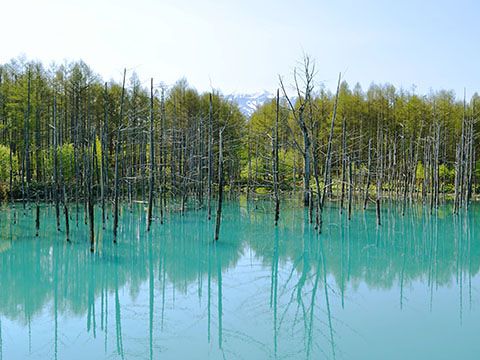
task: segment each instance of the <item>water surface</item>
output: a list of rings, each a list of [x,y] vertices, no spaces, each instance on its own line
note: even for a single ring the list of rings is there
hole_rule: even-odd
[[[309,223],[304,210],[293,203],[284,203],[278,228],[273,227],[272,204],[267,202],[247,203],[243,200],[226,203],[219,242],[212,242],[214,221],[207,222],[205,211],[171,212],[162,226],[156,220],[149,234],[145,230],[145,211],[142,205],[121,210],[119,244],[114,245],[110,226],[104,232],[98,223],[96,251],[92,256],[89,249],[86,226],[81,213],[77,228],[72,218],[72,244],[65,243],[63,232],[57,233],[53,208],[42,207],[40,238],[35,237],[33,210],[16,210],[16,223],[12,208],[2,208],[0,216],[0,359],[276,359],[477,359],[480,352],[480,250],[479,207],[473,206],[468,213],[453,217],[448,206],[440,208],[436,217],[416,206],[401,217],[401,209],[391,205],[382,210],[383,224],[377,228],[374,210],[357,211],[350,222],[333,207],[326,210],[324,230],[320,237]]]

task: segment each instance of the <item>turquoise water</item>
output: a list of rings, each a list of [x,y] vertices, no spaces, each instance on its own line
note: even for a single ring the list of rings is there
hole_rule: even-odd
[[[139,205],[130,212],[126,207],[121,212],[119,244],[112,244],[112,230],[97,226],[96,253],[89,252],[87,229],[81,216],[78,228],[72,218],[72,244],[65,243],[63,233],[56,233],[54,208],[42,208],[40,238],[35,238],[33,209],[24,214],[17,207],[17,223],[13,224],[13,210],[3,207],[0,214],[0,359],[274,359],[477,359],[480,352],[480,231],[478,222],[480,207],[473,206],[468,213],[453,217],[448,206],[432,217],[420,207],[410,209],[403,218],[400,209],[392,205],[383,209],[383,225],[377,228],[374,209],[355,212],[350,222],[340,215],[337,208],[326,210],[323,235],[319,236],[309,223],[303,209],[292,203],[283,203],[279,227],[275,230],[271,203],[238,201],[225,204],[219,243],[212,243],[214,221],[207,222],[205,211],[171,212],[163,225],[155,222],[150,233],[145,232],[145,210]]]

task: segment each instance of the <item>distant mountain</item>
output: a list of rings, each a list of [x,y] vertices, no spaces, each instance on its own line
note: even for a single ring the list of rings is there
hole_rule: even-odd
[[[251,94],[243,94],[237,93],[231,94],[226,96],[227,99],[232,101],[238,105],[242,113],[248,117],[249,117],[255,112],[257,108],[274,98],[276,98],[274,94],[267,91]]]

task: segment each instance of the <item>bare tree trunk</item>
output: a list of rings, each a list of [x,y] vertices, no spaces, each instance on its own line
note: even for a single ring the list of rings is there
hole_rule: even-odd
[[[70,243],[69,233],[70,227],[69,222],[68,199],[65,182],[63,168],[63,164],[62,155],[59,158],[59,180],[62,191],[62,201],[65,219],[65,233],[66,241]],[[62,139],[58,137],[58,132],[56,131],[57,140],[57,144],[61,145]],[[56,109],[56,97],[54,97],[54,108]],[[65,112],[65,120],[66,118],[66,110]],[[56,111],[54,113],[56,118]],[[56,124],[56,119],[55,122]]]
[[[219,134],[219,152],[218,175],[218,203],[216,217],[215,238],[213,239],[218,240],[219,236],[222,209],[223,197],[223,137],[222,135],[223,129],[220,129]]]
[[[13,218],[13,223],[16,224],[16,219],[15,200],[13,190],[13,150],[15,146],[15,144],[13,140],[13,131],[10,131],[10,138],[9,155],[10,167],[9,180],[10,186],[9,184],[10,192],[10,197],[14,220]]]
[[[331,159],[331,152],[333,136],[335,120],[337,111],[338,99],[340,87],[341,78],[341,74],[340,72],[338,79],[337,87],[333,112],[330,130],[328,142],[327,147],[327,151],[325,163],[324,176],[324,184],[321,202],[321,206],[323,209],[325,200],[327,187],[328,187],[332,184],[328,184],[329,175],[330,171]]]
[[[346,170],[347,161],[346,146],[346,126],[345,117],[343,117],[342,126],[342,181],[341,190],[340,211],[341,215],[343,212],[345,193],[346,181],[347,177]]]
[[[383,139],[382,130],[380,125],[378,129],[377,148],[377,186],[376,207],[377,223],[380,227],[381,223],[381,201],[382,191],[383,169],[383,156],[382,145]]]
[[[277,88],[276,107],[276,111],[275,130],[273,140],[273,173],[274,187],[275,209],[275,218],[274,222],[276,227],[278,224],[280,207],[279,190],[279,167],[278,144],[278,134],[279,112],[279,91]]]
[[[101,158],[101,177],[100,181],[101,187],[101,195],[102,217],[102,226],[105,230],[106,215],[105,208],[105,199],[106,195],[105,193],[108,188],[108,144],[107,140],[108,130],[108,92],[107,83],[105,83],[104,88],[104,117],[103,130],[100,131],[102,155]]]
[[[209,115],[208,146],[208,183],[207,194],[208,220],[212,219],[211,218],[211,202],[212,192],[213,170],[213,113],[212,94],[210,94],[209,99]]]
[[[26,176],[26,201],[28,202],[30,197],[29,194],[29,188],[31,180],[30,163],[30,149],[29,144],[30,146],[29,133],[30,122],[31,94],[31,74],[29,68],[28,73],[27,96],[27,108],[26,113],[24,119],[24,140],[25,144],[24,147],[25,151],[24,156],[25,165],[24,170],[22,176]],[[24,209],[25,207],[25,201],[24,203]]]
[[[159,143],[160,151],[160,172],[161,176],[160,197],[160,224],[163,224],[164,213],[164,209],[166,205],[166,177],[165,170],[166,166],[167,156],[165,141],[166,119],[165,108],[164,89],[162,86],[161,93],[161,104],[160,102],[161,110],[161,124],[160,145]]]
[[[60,194],[59,193],[58,168],[58,132],[56,114],[56,97],[54,94],[53,105],[53,128],[54,158],[54,175],[55,201],[56,221],[57,231],[60,231],[60,216],[59,203],[60,199],[59,198]]]
[[[279,78],[282,91],[288,103],[294,117],[302,133],[303,139],[303,150],[296,140],[291,129],[292,139],[295,145],[302,154],[304,159],[303,190],[303,202],[305,207],[309,206],[310,202],[310,162],[311,140],[308,132],[308,128],[304,118],[304,112],[307,106],[311,101],[311,96],[313,89],[313,80],[315,73],[315,64],[312,65],[309,57],[305,55],[304,60],[303,78],[302,81],[305,87],[303,91],[300,88],[297,76],[297,72],[295,68],[294,74],[295,84],[297,92],[297,104],[294,106],[287,93],[281,77]]]
[[[91,140],[91,145],[90,143],[92,153],[90,159],[90,164],[88,164],[88,168],[86,172],[86,180],[88,184],[88,213],[89,223],[90,245],[90,250],[93,254],[95,245],[94,226],[94,196],[93,192],[94,188],[94,164],[96,152],[95,133],[94,131]]]
[[[467,184],[466,185],[465,206],[467,210],[471,199],[473,186],[473,170],[475,162],[474,159],[474,134],[473,119],[470,119],[468,126],[469,127],[468,134],[468,144],[467,155],[468,159],[466,161],[468,169],[468,172],[466,172],[466,180]]]
[[[249,199],[251,190],[252,172],[252,168],[251,149],[251,131],[249,127],[248,138],[248,148],[247,152],[248,162],[248,169],[247,188],[247,200]]]
[[[364,196],[364,204],[363,209],[366,210],[369,198],[369,190],[371,179],[371,144],[372,140],[370,137],[368,145],[368,163],[367,174],[367,178]]]
[[[302,129],[304,140],[304,149],[303,153],[304,157],[304,179],[303,183],[304,187],[303,191],[304,193],[304,205],[309,207],[311,203],[310,198],[310,178],[311,174],[310,169],[310,159],[311,143],[307,128]]]
[[[459,186],[460,182],[459,178],[460,178],[461,167],[460,163],[461,161],[460,144],[457,144],[456,148],[456,152],[455,173],[455,181],[454,188],[455,192],[454,199],[454,204],[453,213],[456,214],[458,213],[459,205],[460,191]]]
[[[315,227],[320,233],[322,232],[323,214],[322,213],[323,209],[321,204],[320,185],[318,163],[319,165],[319,149],[318,140],[317,136],[312,136],[313,138],[312,154],[313,164],[313,170],[315,183],[317,191],[316,202],[315,206],[316,210],[315,223]],[[313,128],[312,133],[317,135],[318,131],[318,121],[313,121]]]
[[[404,190],[403,197],[402,216],[406,215],[405,214],[406,206],[407,202],[408,186],[408,165],[406,152],[405,135],[404,133],[402,137],[403,151],[403,171],[404,183],[403,192]]]
[[[41,176],[40,151],[41,153],[40,144],[40,120],[39,105],[39,101],[38,82],[37,84],[35,93],[36,103],[35,130],[35,152],[36,156],[35,160],[36,164],[35,177],[35,188],[36,222],[35,220],[36,228],[36,237],[40,236],[39,235],[40,223],[40,190]]]
[[[150,229],[151,222],[152,216],[153,197],[154,181],[154,150],[154,116],[153,105],[154,101],[153,94],[153,78],[151,79],[150,100],[150,167],[149,196],[148,203],[147,226],[147,231],[151,230]]]
[[[114,219],[113,230],[114,238],[113,242],[116,243],[117,241],[117,236],[119,204],[118,205],[119,199],[119,168],[118,159],[120,150],[121,134],[121,126],[123,118],[125,87],[126,68],[124,71],[122,87],[122,91],[120,107],[120,117],[118,122],[117,131],[117,140],[115,154],[115,163],[114,196]]]
[[[353,184],[353,179],[352,162],[350,157],[346,160],[348,160],[349,174],[349,183],[348,202],[348,220],[351,220],[352,208],[352,201],[354,182]]]
[[[437,210],[439,203],[439,190],[440,186],[439,175],[439,169],[440,137],[440,125],[439,123],[436,127],[436,131],[435,152],[435,166],[435,187],[434,191],[435,203],[435,207]]]

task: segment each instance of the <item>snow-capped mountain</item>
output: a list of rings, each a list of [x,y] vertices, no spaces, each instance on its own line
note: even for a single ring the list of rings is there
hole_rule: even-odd
[[[242,113],[248,117],[249,117],[254,113],[257,108],[274,98],[275,96],[274,94],[267,91],[251,94],[245,94],[237,93],[231,94],[226,96],[227,99],[232,101],[238,105]]]

